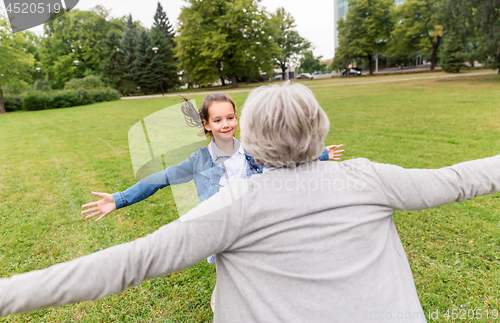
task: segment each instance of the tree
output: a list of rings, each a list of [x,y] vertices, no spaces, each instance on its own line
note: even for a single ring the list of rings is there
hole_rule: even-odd
[[[172,48],[175,48],[174,33],[174,31],[172,25],[171,25],[166,13],[160,3],[159,1],[158,3],[157,10],[154,17],[154,27],[158,28],[168,40]]]
[[[479,60],[479,53],[478,49],[482,42],[480,32],[477,21],[477,9],[474,1],[466,0],[441,0],[439,8],[440,17],[439,18],[443,25],[443,37],[447,38],[449,34],[456,42],[460,42],[461,47],[463,47],[461,56],[473,66],[474,66],[474,61]]]
[[[451,73],[459,73],[460,68],[466,67],[464,63],[466,59],[463,43],[455,33],[448,33],[445,38],[443,48],[440,52],[440,65],[446,72]]]
[[[440,9],[439,5],[441,0],[408,0],[395,9],[394,14],[394,29],[391,34],[391,40],[387,49],[391,54],[391,58],[395,61],[403,59],[405,60],[419,52],[431,56],[431,70],[434,70],[437,63],[438,52],[443,34],[443,25],[439,22]]]
[[[133,69],[133,62],[135,61],[136,57],[135,53],[137,45],[138,35],[137,27],[135,23],[134,23],[132,19],[132,15],[128,16],[126,28],[123,34],[122,39],[122,46],[124,53],[125,58],[124,65],[126,68],[126,77],[132,78],[135,81],[134,75],[132,71]]]
[[[25,36],[24,32],[13,33],[11,29],[10,24],[6,17],[0,14],[0,100],[0,114],[6,113],[3,96],[5,87],[7,84],[10,88],[21,87],[25,87],[31,78],[31,74],[34,68],[35,60],[34,55],[25,51],[29,41]]]
[[[349,38],[344,40],[343,45],[350,48],[343,48],[342,52],[351,54],[354,57],[359,57],[366,58],[371,75],[373,72],[373,62],[374,56],[378,51],[382,51],[385,44],[388,40],[392,29],[391,12],[393,5],[393,0],[349,0],[349,9],[345,21],[341,27],[348,29],[342,34]],[[342,38],[339,35],[339,46]]]
[[[166,14],[163,9],[160,3],[158,1],[158,7],[154,19],[154,24],[151,30],[150,36],[152,45],[159,48],[157,58],[159,67],[162,79],[163,87],[166,90],[174,87],[178,83],[177,62],[173,49],[175,45],[173,31]],[[159,78],[158,73],[156,73],[156,79]],[[158,80],[159,85],[160,80]]]
[[[497,70],[500,75],[500,0],[477,0],[475,1],[477,8],[477,16],[478,26],[482,35],[482,40],[480,43],[480,51],[483,57],[483,61],[489,66]]]
[[[191,5],[183,7],[179,19],[179,34],[177,38],[176,55],[179,60],[179,69],[188,72],[190,82],[208,85],[218,78],[222,81],[228,77],[232,80],[232,87],[237,87],[237,77],[271,71],[274,65],[273,59],[279,53],[279,49],[272,39],[271,28],[266,13],[259,9],[255,0],[187,0]]]
[[[296,59],[299,55],[310,47],[310,42],[301,37],[297,31],[292,29],[296,28],[295,20],[291,14],[286,12],[284,8],[280,7],[271,16],[270,22],[273,28],[273,38],[275,42],[279,47],[281,49],[276,59],[277,65],[281,68],[283,80],[285,78],[285,74],[287,63]]]
[[[350,35],[351,31],[348,27],[344,19],[340,18],[337,23],[338,25],[337,29],[339,36],[339,45],[336,50],[332,68],[339,70],[346,69],[349,74],[349,63],[354,57],[352,45],[350,44],[353,37]]]
[[[153,46],[149,35],[146,31],[142,31],[138,39],[136,51],[136,58],[133,64],[133,70],[135,83],[140,86],[142,91],[146,93],[155,92],[157,88],[159,88],[159,83],[156,65],[155,54],[153,50],[152,51]]]
[[[321,61],[320,63],[321,56],[319,57],[314,57],[312,51],[306,51],[300,61],[300,69],[307,73],[313,73],[313,72],[321,69]]]
[[[104,59],[102,62],[102,68],[105,83],[117,89],[121,89],[126,81],[124,77],[126,74],[125,57],[125,53],[121,47],[120,35],[114,30],[111,30],[108,34],[107,39],[103,42],[104,52]]]
[[[62,88],[65,82],[78,75],[93,74],[102,74],[102,62],[104,59],[104,48],[103,44],[110,30],[114,30],[121,35],[125,26],[125,21],[118,19],[109,19],[109,12],[99,5],[93,9],[89,11],[74,10],[44,24],[44,30],[45,36],[42,41],[41,58],[44,68],[50,79],[52,79],[57,88]],[[73,63],[74,59],[79,61],[78,69],[80,73],[77,73],[76,67]]]

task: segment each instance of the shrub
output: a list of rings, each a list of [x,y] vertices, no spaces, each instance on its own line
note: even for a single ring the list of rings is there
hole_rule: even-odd
[[[93,90],[105,88],[105,86],[101,79],[97,76],[93,75],[90,75],[83,78],[72,79],[69,81],[65,83],[64,89],[67,90]]]
[[[6,95],[8,96],[4,96],[4,106],[7,112],[17,111],[22,109],[22,97],[18,95]]]
[[[36,80],[33,86],[34,91],[35,90],[44,91],[48,91],[52,90],[52,88],[51,84],[47,81],[43,79],[38,79],[40,80]]]
[[[22,96],[19,96],[17,106],[19,110],[21,106],[23,110],[31,111],[47,109],[64,108],[91,104],[95,102],[100,102],[116,100],[120,99],[120,94],[117,90],[109,88],[104,88],[96,90],[86,90],[82,89],[76,90],[67,90],[43,92],[41,91],[34,91],[26,93]],[[9,103],[12,107],[15,103]]]
[[[53,94],[53,103],[52,108],[63,108],[77,106],[78,102],[76,97],[74,93],[74,91],[58,91]]]
[[[33,111],[39,110],[50,109],[53,105],[53,96],[51,92],[34,91],[23,94],[22,99],[22,110]]]

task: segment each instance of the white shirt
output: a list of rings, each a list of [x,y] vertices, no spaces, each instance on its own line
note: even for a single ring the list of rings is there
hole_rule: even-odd
[[[246,179],[252,176],[253,174],[249,164],[245,156],[245,152],[239,140],[233,138],[233,142],[234,148],[232,157],[230,156],[217,147],[213,137],[208,145],[208,149],[214,163],[224,168],[225,172],[224,176],[220,178],[219,186],[224,187],[228,185],[228,183],[235,179],[239,178]]]

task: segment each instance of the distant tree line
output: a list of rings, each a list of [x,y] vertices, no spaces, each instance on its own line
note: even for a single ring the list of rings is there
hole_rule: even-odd
[[[352,62],[362,60],[366,68],[373,72],[375,54],[380,59],[388,61],[394,66],[416,61],[417,59],[430,61],[432,70],[439,64],[446,72],[457,72],[468,62],[472,67],[476,60],[500,72],[500,0],[408,0],[396,8],[393,0],[349,0],[347,18],[338,20],[339,46],[336,50],[333,68],[344,69]]]
[[[159,1],[152,26],[148,29],[130,15],[119,18],[110,17],[109,11],[100,5],[88,11],[74,10],[44,24],[44,35],[40,37],[30,32],[12,33],[7,18],[0,15],[0,103],[5,91],[15,93],[27,88],[42,90],[63,89],[70,80],[91,75],[99,77],[107,86],[115,88],[125,95],[140,91],[144,93],[158,93],[160,89],[160,75],[164,91],[184,84],[206,86],[218,81],[223,85],[231,83],[234,88],[240,82],[262,78],[262,74],[274,75],[274,69],[279,68],[283,74],[291,62],[297,63],[304,52],[310,48],[310,43],[297,32],[294,18],[282,8],[271,14],[259,5],[258,0],[188,0],[179,17],[179,29],[175,31]],[[0,112],[4,112],[3,104],[0,104]],[[152,50],[158,47],[157,54]]]

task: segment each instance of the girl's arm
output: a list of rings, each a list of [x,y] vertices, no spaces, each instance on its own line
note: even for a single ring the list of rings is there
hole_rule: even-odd
[[[83,205],[82,208],[88,208],[80,213],[87,219],[100,215],[95,221],[96,223],[112,212],[116,210],[139,202],[151,196],[159,190],[164,188],[172,184],[179,184],[189,182],[193,177],[192,160],[193,162],[195,152],[184,161],[174,166],[171,166],[164,170],[155,174],[148,176],[129,188],[122,192],[117,192],[113,194],[94,192],[91,194],[97,197],[101,197],[101,200]]]

